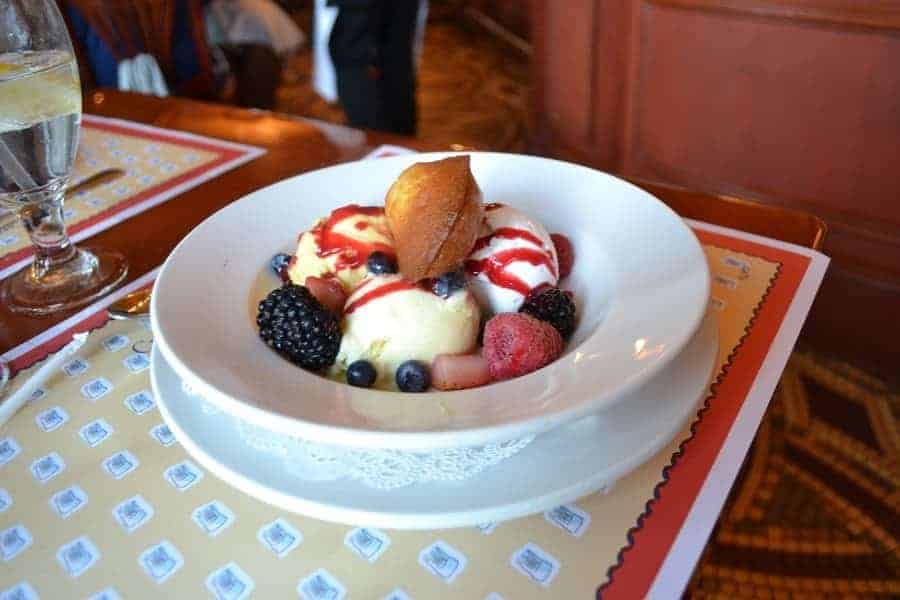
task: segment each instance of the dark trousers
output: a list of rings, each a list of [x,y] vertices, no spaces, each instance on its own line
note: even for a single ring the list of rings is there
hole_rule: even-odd
[[[420,0],[369,0],[345,2],[338,1],[339,11],[329,41],[329,50],[336,69],[338,94],[350,124],[354,126],[406,135],[414,135],[416,130],[415,75],[413,55],[413,42]]]
[[[276,92],[281,76],[281,61],[275,52],[268,46],[251,44],[220,47],[224,53],[236,80],[236,86],[234,103],[239,106],[274,110],[276,99]]]

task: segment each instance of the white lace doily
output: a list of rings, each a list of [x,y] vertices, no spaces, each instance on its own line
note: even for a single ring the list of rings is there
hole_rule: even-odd
[[[460,481],[471,477],[519,452],[533,440],[533,436],[475,447],[453,448],[422,452],[366,449],[316,443],[286,435],[278,434],[238,419],[234,419],[235,427],[241,438],[249,447],[282,460],[286,470],[301,479],[315,481],[349,478],[378,489],[393,489],[417,483],[436,481]],[[183,392],[203,400],[187,382],[182,382]],[[221,412],[218,408],[204,401],[203,410],[210,415]]]

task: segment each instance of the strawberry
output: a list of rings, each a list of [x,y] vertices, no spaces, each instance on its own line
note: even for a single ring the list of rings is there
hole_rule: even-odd
[[[491,318],[485,326],[483,355],[487,362],[491,376],[497,380],[507,379],[527,374],[548,364],[560,356],[563,349],[563,340],[558,331],[550,324],[524,313],[501,313]]]
[[[575,258],[574,249],[570,240],[563,234],[555,233],[550,235],[555,247],[557,255],[559,268],[559,279],[563,279],[569,275],[573,267]]]
[[[316,299],[339,318],[341,317],[347,297],[340,283],[336,280],[332,278],[323,278],[312,276],[308,276],[305,282],[305,286]]]
[[[476,354],[465,355],[439,354],[433,361],[431,370],[432,378],[432,384],[435,388],[443,390],[456,390],[477,387],[488,383],[492,380],[487,361],[481,356]]]

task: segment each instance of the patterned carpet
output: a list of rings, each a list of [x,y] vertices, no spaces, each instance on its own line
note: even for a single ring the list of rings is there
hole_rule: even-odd
[[[793,355],[743,470],[686,594],[693,598],[847,598],[900,597],[900,388],[837,360],[806,350]],[[529,59],[486,35],[457,22],[444,20],[429,24],[419,78],[420,137],[442,145],[457,143],[480,148],[522,151],[528,146]],[[342,111],[318,98],[309,85],[311,59],[307,52],[291,61],[279,94],[279,110],[342,123]]]
[[[878,379],[847,364],[808,352],[796,352],[792,357],[752,447],[751,452],[688,590],[692,598],[845,598],[900,597],[900,430],[900,395]]]

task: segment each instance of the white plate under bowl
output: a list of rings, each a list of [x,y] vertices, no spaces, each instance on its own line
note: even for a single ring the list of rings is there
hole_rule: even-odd
[[[539,157],[492,153],[472,153],[472,170],[486,201],[511,204],[540,219],[551,232],[562,232],[572,240],[576,254],[574,270],[564,285],[574,291],[579,310],[579,325],[562,358],[542,369],[523,377],[471,390],[414,394],[359,389],[303,371],[277,355],[259,340],[255,323],[256,303],[277,284],[267,268],[273,253],[292,250],[299,232],[338,206],[347,204],[380,205],[390,184],[410,163],[440,159],[448,154],[425,154],[356,162],[303,174],[253,193],[210,216],[177,246],[160,271],[153,294],[151,314],[157,343],[172,368],[220,408],[264,428],[313,440],[352,446],[415,449],[478,445],[547,430],[609,406],[655,374],[680,351],[699,325],[708,301],[709,273],[705,256],[695,235],[673,211],[638,187],[593,169]]]
[[[251,447],[242,440],[237,419],[225,412],[207,413],[196,396],[185,396],[180,380],[155,346],[150,375],[161,414],[187,452],[209,471],[248,494],[280,508],[323,520],[366,526],[402,529],[431,529],[468,526],[514,518],[547,510],[607,487],[657,453],[672,440],[694,414],[699,401],[705,396],[717,355],[717,329],[715,316],[710,314],[683,352],[654,379],[640,387],[603,415],[592,415],[540,435],[519,453],[462,482],[419,483],[388,491],[375,489],[353,480],[309,481],[291,474],[280,459]]]

